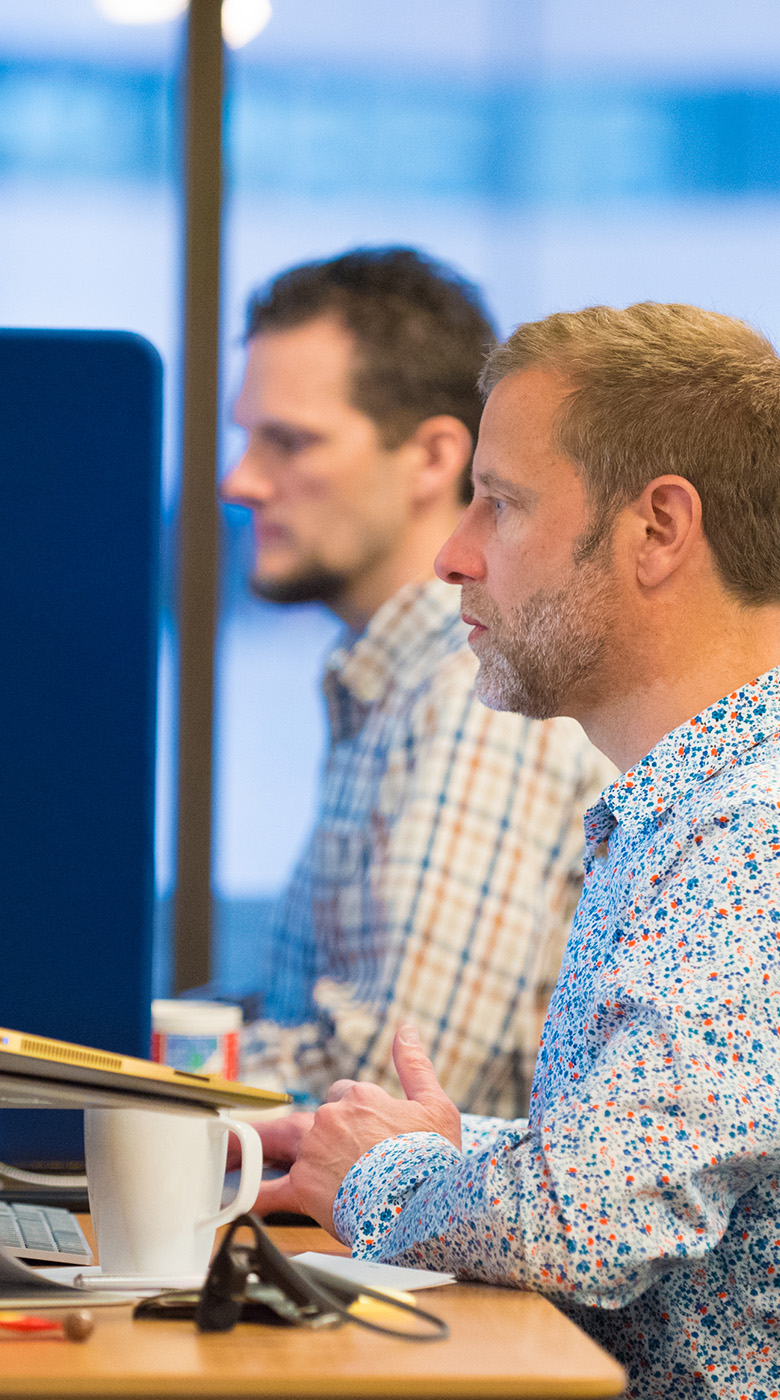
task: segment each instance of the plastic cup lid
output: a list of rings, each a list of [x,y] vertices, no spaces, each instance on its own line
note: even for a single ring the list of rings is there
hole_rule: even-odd
[[[197,1036],[225,1034],[240,1029],[242,1022],[242,1010],[240,1006],[215,1002],[192,1000],[154,999],[152,1003],[152,1025],[154,1030],[169,1034]]]

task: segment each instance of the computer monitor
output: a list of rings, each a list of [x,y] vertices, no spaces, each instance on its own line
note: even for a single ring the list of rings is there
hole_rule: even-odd
[[[0,1024],[142,1057],[149,1054],[154,883],[154,792],[162,366],[155,348],[137,335],[119,332],[0,329],[0,459],[2,463],[2,507],[0,511],[0,794],[0,919],[2,956]],[[81,1160],[83,1153],[80,1113],[0,1110],[0,1160],[22,1164]]]

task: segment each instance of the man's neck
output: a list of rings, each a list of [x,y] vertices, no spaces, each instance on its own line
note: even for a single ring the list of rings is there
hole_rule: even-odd
[[[662,646],[657,641],[637,642],[612,684],[601,692],[606,698],[576,716],[591,740],[624,772],[640,761],[664,736],[716,702],[780,663],[780,607],[734,608],[705,628],[697,629],[684,623],[675,639],[667,629],[656,633],[665,640]]]
[[[395,550],[384,558],[376,561],[351,579],[340,598],[327,604],[331,611],[356,632],[362,632],[379,608],[407,584],[427,582],[434,578],[433,561],[442,543],[455,528],[463,508],[454,503],[449,508],[426,514],[412,524]]]

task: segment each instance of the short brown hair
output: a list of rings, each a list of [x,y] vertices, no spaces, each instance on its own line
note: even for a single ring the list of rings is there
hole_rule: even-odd
[[[246,336],[296,327],[323,316],[334,316],[353,337],[357,352],[352,387],[352,403],[376,422],[385,447],[394,449],[406,440],[426,418],[448,413],[465,424],[475,445],[483,404],[477,383],[486,352],[495,345],[495,332],[478,289],[449,267],[410,247],[360,248],[334,258],[298,265],[279,275],[250,297]],[[460,486],[463,500],[471,499],[471,474],[467,467]]]
[[[508,373],[534,366],[558,373],[573,386],[560,413],[557,444],[580,467],[596,518],[609,519],[627,502],[636,499],[654,477],[672,473],[688,479],[701,496],[704,530],[724,587],[742,602],[757,605],[780,600],[780,360],[770,342],[742,321],[691,306],[647,302],[620,309],[598,306],[522,325],[488,357],[480,382],[485,395]]]

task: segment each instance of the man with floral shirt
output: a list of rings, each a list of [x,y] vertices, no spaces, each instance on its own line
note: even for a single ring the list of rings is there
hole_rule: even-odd
[[[408,1103],[393,1101],[377,1087],[341,1081],[316,1116],[286,1126],[289,1178],[275,1187],[275,1201],[297,1202],[366,1256],[450,1268],[458,1275],[534,1288],[550,1296],[626,1365],[631,1397],[770,1397],[780,1392],[780,1135],[776,1090],[780,1070],[780,362],[768,342],[740,322],[689,307],[643,304],[621,311],[597,307],[521,327],[489,358],[483,381],[489,394],[474,462],[475,499],[436,561],[440,576],[459,586],[479,665],[478,692],[489,705],[535,715],[570,714],[623,771],[586,816],[586,883],[542,1037],[528,1120],[459,1119],[410,1026],[396,1036],[395,1060]]]
[[[242,1075],[319,1104],[337,1076],[368,1080],[397,1091],[391,1048],[398,1021],[415,1020],[450,1095],[463,1110],[511,1115],[526,1111],[540,1031],[582,884],[582,814],[615,771],[570,719],[535,721],[485,708],[473,694],[476,669],[455,591],[433,576],[433,560],[471,497],[470,465],[483,405],[476,382],[493,333],[477,289],[445,266],[410,248],[363,249],[286,270],[252,298],[249,309],[247,365],[235,415],[248,436],[244,453],[221,484],[222,499],[251,509],[257,541],[252,590],[271,602],[320,600],[345,624],[324,669],[329,739],[314,830],[278,905],[265,965],[263,1018],[244,1029]]]

